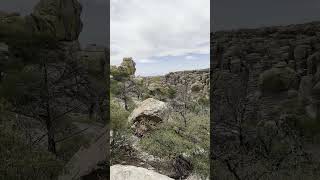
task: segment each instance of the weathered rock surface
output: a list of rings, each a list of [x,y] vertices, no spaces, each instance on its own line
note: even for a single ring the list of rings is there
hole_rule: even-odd
[[[242,113],[243,119],[250,121],[250,125],[274,126],[284,119],[290,112],[282,110],[289,107],[282,105],[288,101],[296,103],[303,108],[299,115],[305,115],[304,112],[311,118],[318,118],[320,114],[319,106],[320,98],[319,94],[320,88],[319,78],[320,72],[319,64],[320,40],[320,22],[313,22],[304,24],[284,26],[269,27],[253,29],[243,29],[231,31],[220,31],[211,34],[212,46],[211,60],[213,64],[211,67],[212,84],[213,117],[212,121],[213,127],[211,138],[214,141],[216,154],[233,151],[227,148],[229,143],[238,143],[239,129],[234,128],[237,123],[234,118],[230,115],[233,110],[237,109],[239,104],[245,104],[245,109]],[[252,133],[246,137],[246,141],[253,140],[258,129],[253,128],[244,130]]]
[[[118,165],[114,165],[110,167],[110,179],[113,180],[173,180],[173,179],[155,172],[154,171],[139,167],[132,166]]]
[[[144,82],[145,86],[147,86],[149,91],[155,91],[166,88],[167,87],[171,87],[177,92],[183,92],[183,94],[187,93],[190,98],[194,100],[195,100],[200,97],[204,97],[209,98],[210,81],[209,70],[210,69],[205,69],[201,70],[181,71],[174,72],[171,72],[163,76],[151,77],[144,77]],[[158,79],[156,83],[154,80],[155,78]],[[178,95],[182,93],[179,93],[175,95]]]
[[[43,32],[52,33],[57,39],[66,41],[70,41],[77,40],[79,35],[82,30],[82,24],[80,16],[81,15],[82,7],[80,3],[76,0],[67,0],[69,1],[61,0],[41,0],[34,9],[33,13],[26,18],[32,27],[32,30],[38,32]]]
[[[174,87],[178,87],[187,86],[188,88],[189,93],[192,92],[198,92],[204,96],[208,96],[209,94],[210,82],[209,69],[203,69],[203,70],[183,71],[176,72],[172,72],[166,75],[165,76],[163,81],[168,84]]]
[[[167,120],[169,107],[168,107],[167,103],[151,98],[149,98],[145,100],[135,109],[133,111],[128,118],[129,123],[133,124],[133,129],[134,127],[137,136],[141,136],[149,130],[150,130],[158,124],[162,122]]]
[[[81,14],[82,8],[81,4],[76,0],[67,0],[69,1],[61,0],[41,0],[35,7],[32,13],[24,17],[17,13],[12,13],[0,12],[0,25],[8,25],[12,28],[10,29],[16,31],[35,32],[46,33],[54,36],[57,40],[62,41],[74,41],[78,39],[79,35],[82,30]]]
[[[281,68],[277,67],[276,68],[272,68],[268,70],[267,70],[260,75],[260,80],[259,84],[262,92],[275,92],[286,91],[290,89],[291,88],[296,88],[298,84],[298,78],[296,73],[293,69],[284,67],[285,68]]]
[[[130,76],[134,75],[136,70],[135,66],[136,64],[131,57],[127,57],[129,58],[123,58],[123,60],[120,66],[118,67],[119,71],[123,72],[129,75]]]

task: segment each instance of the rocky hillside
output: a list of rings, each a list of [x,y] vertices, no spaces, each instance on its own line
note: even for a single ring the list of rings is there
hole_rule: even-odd
[[[4,129],[8,129],[3,137],[12,136],[18,139],[17,143],[12,143],[13,149],[20,145],[22,149],[29,150],[21,156],[17,151],[17,158],[10,153],[14,151],[9,146],[0,150],[1,157],[10,157],[10,170],[6,164],[0,167],[0,172],[9,172],[0,174],[0,179],[55,179],[59,176],[63,179],[78,179],[82,178],[93,179],[100,177],[107,177],[108,172],[106,167],[108,163],[106,153],[108,138],[105,125],[107,120],[105,115],[107,110],[105,105],[107,94],[106,84],[107,48],[93,44],[85,45],[82,50],[78,39],[83,27],[81,20],[82,5],[76,0],[40,0],[30,15],[22,16],[17,13],[0,12],[0,93],[1,105],[10,103],[10,107],[1,108],[0,117],[0,126]],[[22,164],[25,168],[20,170],[21,162],[28,162],[26,154],[31,155],[36,152],[34,156],[30,157],[36,165],[29,163]],[[43,100],[48,96],[46,104]],[[23,101],[27,96],[29,101]],[[1,139],[2,145],[6,139]],[[7,151],[10,155],[4,155]],[[33,78],[32,80],[23,77]]]
[[[205,179],[208,177],[209,129],[209,102],[208,98],[209,90],[208,86],[209,80],[209,70],[187,71],[170,73],[164,76],[146,77],[135,77],[135,63],[132,58],[124,58],[120,66],[115,66],[111,67],[111,163],[111,178],[120,178],[121,174],[130,172],[130,178],[134,179],[138,177],[152,178],[181,179]]]
[[[195,70],[185,71],[171,72],[163,76],[145,77],[143,77],[145,85],[147,86],[149,90],[153,90],[158,86],[156,85],[165,86],[170,86],[179,91],[187,92],[187,94],[189,94],[195,99],[202,97],[209,98],[210,79],[209,72],[210,74],[209,69],[204,69],[200,70]]]
[[[320,132],[317,130],[319,114],[319,95],[320,55],[320,22],[311,23],[285,26],[269,27],[254,29],[243,29],[231,31],[222,31],[211,34],[212,46],[211,58],[213,63],[212,74],[212,89],[213,115],[211,140],[215,139],[215,144],[212,150],[212,158],[218,161],[221,169],[216,168],[216,177],[225,170],[230,173],[230,178],[242,179],[255,178],[260,175],[266,178],[272,178],[271,171],[285,178],[284,171],[294,171],[292,166],[296,165],[303,169],[307,167],[301,165],[302,159],[297,160],[299,154],[304,154],[309,157],[319,157],[315,151],[320,145],[310,140]],[[281,168],[283,162],[279,158],[287,158],[286,163],[287,167],[278,171],[272,170],[275,166],[269,161],[278,162]],[[272,146],[282,146],[285,142],[297,149],[284,148],[280,150],[288,153],[286,157]],[[249,169],[261,163],[267,166],[254,172]],[[255,158],[246,156],[244,154],[260,152]],[[270,145],[263,151],[257,147],[266,143]],[[319,162],[319,158],[314,160],[311,164]],[[283,136],[287,130],[291,135]],[[234,151],[237,149],[245,149],[242,151]],[[283,140],[278,142],[277,137]],[[231,160],[233,154],[235,159]],[[301,133],[296,134],[297,130]],[[232,142],[235,146],[231,147]],[[242,165],[236,164],[241,162]]]

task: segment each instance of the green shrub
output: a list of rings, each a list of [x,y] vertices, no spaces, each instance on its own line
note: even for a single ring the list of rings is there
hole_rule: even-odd
[[[55,179],[58,175],[62,169],[64,162],[58,159],[52,154],[43,149],[37,149],[26,144],[20,137],[20,133],[16,131],[6,129],[1,131],[0,132],[0,179],[6,179],[25,180],[29,179],[40,180],[48,180]]]
[[[161,77],[159,76],[155,76],[150,78],[151,82],[155,83],[159,83],[161,81]]]
[[[120,131],[127,128],[128,121],[127,119],[129,115],[129,112],[127,111],[118,104],[115,100],[111,100],[110,103],[110,107],[111,125],[111,129],[115,131]]]
[[[177,120],[171,123],[165,124],[159,127],[153,132],[145,136],[141,139],[140,144],[141,148],[147,152],[158,157],[169,160],[179,155],[183,154],[187,155],[189,159],[193,165],[194,169],[194,173],[206,178],[209,174],[209,145],[210,139],[209,134],[210,130],[209,125],[209,115],[200,115],[190,114],[190,119],[186,128],[184,126],[183,122]]]
[[[118,104],[115,100],[111,100],[110,105],[111,124],[112,136],[112,140],[110,145],[111,159],[110,158],[111,164],[118,162],[123,159],[125,159],[128,153],[129,138],[130,132],[128,128],[128,120],[129,112],[127,111]]]

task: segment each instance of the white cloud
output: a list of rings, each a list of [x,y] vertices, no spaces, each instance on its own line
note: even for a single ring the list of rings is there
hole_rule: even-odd
[[[150,63],[150,57],[173,56],[179,56],[194,53],[209,54],[209,43],[208,43],[210,28],[210,0],[111,0],[111,20],[110,24],[111,36],[111,64],[119,64],[123,57],[132,57],[137,61],[143,63]],[[202,44],[208,44],[206,47]]]
[[[156,60],[148,59],[139,59],[139,62],[142,63],[154,63],[155,61]]]
[[[196,59],[192,56],[190,54],[189,56],[188,54],[185,58],[185,59],[190,60]]]

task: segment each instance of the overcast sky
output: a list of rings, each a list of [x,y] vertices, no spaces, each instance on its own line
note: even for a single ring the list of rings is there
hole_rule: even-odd
[[[210,11],[210,0],[118,0],[111,0],[111,20],[110,24],[111,36],[111,64],[117,64],[121,63],[123,57],[133,57],[137,64],[137,75],[157,75],[180,70],[208,68],[210,63],[209,56]]]
[[[211,3],[211,14],[213,18],[212,20],[211,27],[212,31],[227,29],[248,28],[264,26],[277,25],[283,25],[301,23],[320,20],[320,0],[212,0]]]
[[[84,47],[87,43],[92,43],[106,46],[108,44],[107,38],[107,34],[109,30],[107,23],[109,18],[107,13],[110,9],[108,5],[107,0],[79,0],[83,7],[82,15],[82,19],[84,26],[81,34],[80,35],[79,40]],[[26,15],[31,13],[33,8],[40,0],[0,0],[0,11],[13,12],[18,12],[22,15]]]

